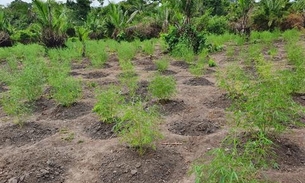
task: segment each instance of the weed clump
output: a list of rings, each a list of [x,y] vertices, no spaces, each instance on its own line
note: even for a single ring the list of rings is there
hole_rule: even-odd
[[[149,91],[151,92],[152,96],[157,98],[160,100],[167,100],[173,96],[175,94],[176,90],[176,82],[174,78],[173,77],[159,76],[155,76],[148,86]]]
[[[118,116],[118,115],[120,112],[124,99],[122,96],[114,86],[111,86],[110,88],[104,91],[100,92],[96,98],[98,100],[93,109],[93,112],[97,113],[101,120],[102,121],[106,123],[111,123],[115,122],[115,121]]]

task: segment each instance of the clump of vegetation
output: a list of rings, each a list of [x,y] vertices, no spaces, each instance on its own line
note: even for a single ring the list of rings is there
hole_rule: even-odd
[[[131,105],[126,105],[123,114],[121,118],[121,122],[118,123],[116,129],[122,141],[126,142],[132,147],[136,148],[141,156],[144,154],[149,147],[155,149],[155,142],[162,138],[158,125],[160,122],[159,116],[154,107],[147,108],[146,110],[141,102],[138,102]]]
[[[211,59],[209,59],[208,63],[209,67],[215,67],[216,65],[216,64],[215,60]]]
[[[194,53],[199,53],[206,45],[206,39],[204,35],[198,32],[192,27],[189,25],[185,25],[179,29],[172,26],[169,32],[170,33],[165,36],[165,40],[169,46],[169,50],[170,52],[172,51],[182,49],[178,47],[180,47],[183,45]]]
[[[147,41],[143,41],[142,44],[142,49],[145,54],[149,55],[153,55],[154,53],[155,48],[155,44],[154,44],[153,40],[145,40]]]
[[[55,100],[58,103],[65,107],[69,107],[70,106],[78,100],[81,96],[82,92],[81,85],[80,81],[79,81],[72,77],[66,77],[62,75],[56,75],[49,78],[49,83],[52,88],[52,96]]]
[[[121,109],[124,100],[123,96],[119,93],[119,91],[116,87],[112,86],[107,89],[98,93],[97,97],[97,102],[94,107],[93,110],[94,112],[98,114],[101,120],[102,121],[106,123],[111,123],[116,122],[116,118],[117,119]]]
[[[153,78],[148,87],[149,91],[151,92],[152,96],[157,98],[160,100],[167,100],[169,99],[175,94],[176,90],[176,82],[174,78],[172,77],[160,76],[158,75]]]
[[[169,63],[169,62],[166,58],[162,58],[162,59],[155,61],[155,65],[156,65],[158,71],[161,72],[162,72],[168,69]]]

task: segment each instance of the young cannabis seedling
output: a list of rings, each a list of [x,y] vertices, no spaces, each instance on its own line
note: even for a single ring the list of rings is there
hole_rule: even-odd
[[[155,142],[163,137],[162,136],[158,127],[159,122],[160,122],[158,114],[154,107],[149,108],[145,109],[141,102],[138,102],[128,106],[124,109],[124,113],[120,119],[121,120],[117,125],[116,129],[118,134],[122,141],[137,149],[139,154],[143,155],[148,148],[155,149]]]
[[[169,63],[167,59],[163,58],[161,59],[156,61],[155,64],[157,68],[157,69],[159,72],[163,72],[163,71],[167,70],[167,69],[169,65]]]
[[[152,40],[145,40],[147,41],[143,41],[142,44],[142,49],[145,54],[149,55],[153,55],[154,53],[154,46],[155,46]]]
[[[82,92],[81,85],[80,81],[79,81],[72,77],[66,77],[58,76],[54,78],[53,77],[50,81],[50,85],[52,86],[52,95],[56,102],[62,105],[63,106],[68,107],[77,101],[80,97]]]
[[[174,78],[172,77],[161,76],[157,75],[159,76],[155,76],[148,86],[148,88],[153,97],[155,97],[159,99],[160,100],[167,100],[173,96],[175,94],[176,90],[176,82]]]
[[[119,113],[124,100],[123,96],[120,94],[118,89],[113,86],[112,86],[106,90],[100,92],[97,96],[97,102],[94,107],[93,110],[93,112],[97,113],[101,120],[102,121],[106,123],[113,123],[118,116]]]
[[[216,65],[216,64],[215,60],[211,59],[209,59],[208,63],[209,67],[215,67]]]

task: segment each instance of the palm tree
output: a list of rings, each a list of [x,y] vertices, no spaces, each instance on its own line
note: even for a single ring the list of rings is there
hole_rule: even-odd
[[[45,46],[48,47],[63,47],[66,41],[67,35],[66,37],[67,23],[66,9],[59,6],[55,8],[56,3],[55,2],[51,0],[47,0],[47,2],[43,2],[39,0],[33,0],[34,12],[35,10],[37,21],[41,27],[42,30],[41,35],[41,39]]]
[[[136,15],[138,12],[138,10],[134,11],[129,17],[128,15],[128,11],[123,12],[123,11],[120,5],[117,5],[112,3],[108,6],[110,6],[110,10],[108,13],[108,20],[114,27],[113,33],[112,33],[111,37],[115,39],[117,39],[117,37],[127,26],[133,19]]]
[[[86,46],[85,42],[88,38],[88,36],[90,32],[91,31],[87,28],[83,26],[78,26],[80,27],[76,27],[76,33],[80,42],[81,42],[83,47],[82,48],[82,57],[85,57],[86,55]]]
[[[13,29],[9,22],[8,22],[6,18],[3,10],[0,10],[0,47],[12,46],[13,43],[11,39],[10,34],[12,33]]]
[[[261,7],[264,11],[265,14],[267,18],[268,23],[268,27],[271,29],[278,24],[279,24],[287,11],[286,12],[287,5],[289,1],[285,0],[262,0],[260,3]]]
[[[249,13],[250,11],[253,6],[254,2],[253,0],[238,0],[237,3],[239,10],[240,8],[241,14],[241,28],[243,32],[247,27],[248,25]]]

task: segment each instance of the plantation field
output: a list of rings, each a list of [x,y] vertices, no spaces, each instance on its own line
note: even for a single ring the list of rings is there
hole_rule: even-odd
[[[214,176],[224,176],[223,182],[269,182],[300,183],[305,182],[305,131],[303,127],[305,120],[304,110],[305,102],[305,74],[304,35],[298,31],[292,30],[284,33],[253,32],[249,40],[236,35],[208,36],[208,42],[217,46],[217,50],[204,51],[197,56],[184,51],[178,56],[169,54],[162,40],[139,41],[118,43],[112,40],[86,42],[86,56],[82,58],[82,44],[77,41],[68,40],[67,48],[46,50],[40,45],[19,45],[9,48],[0,48],[0,55],[0,182],[18,183],[27,182],[55,183],[96,182],[146,183],[167,182],[173,183],[218,182]],[[211,151],[215,151],[214,156],[208,156]],[[102,107],[109,105],[107,111]],[[163,90],[168,91],[162,95]]]

